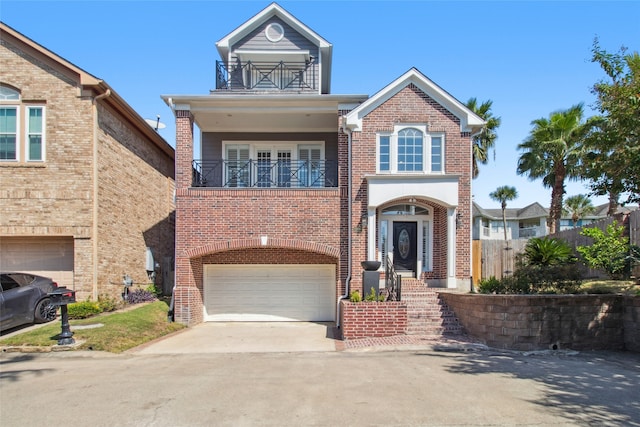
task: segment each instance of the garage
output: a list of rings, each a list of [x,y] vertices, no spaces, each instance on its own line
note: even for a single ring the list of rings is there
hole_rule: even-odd
[[[7,271],[26,272],[51,278],[61,286],[73,287],[74,277],[74,246],[72,237],[1,237],[0,242],[0,270]]]
[[[328,264],[308,265],[228,265],[210,264],[204,266],[204,321],[335,321],[335,265]]]

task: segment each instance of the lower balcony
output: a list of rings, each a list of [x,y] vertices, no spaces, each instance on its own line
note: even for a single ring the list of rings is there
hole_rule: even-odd
[[[235,161],[223,160],[193,160],[192,171],[192,187],[233,188],[329,188],[338,186],[338,178],[337,161],[325,160],[262,160]]]

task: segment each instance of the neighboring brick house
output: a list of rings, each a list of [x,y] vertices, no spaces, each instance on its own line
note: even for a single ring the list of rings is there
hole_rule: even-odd
[[[96,298],[100,294],[120,295],[123,275],[128,273],[136,283],[149,283],[148,247],[153,257],[157,283],[172,286],[174,245],[174,149],[107,84],[0,22],[0,202],[0,268],[4,270],[25,271],[50,276],[60,284],[76,290],[77,299]],[[156,269],[155,263],[165,268]]]
[[[288,320],[333,321],[339,319],[339,301],[356,289],[362,289],[362,261],[391,259],[396,268],[435,287],[470,289],[471,263],[471,137],[485,122],[413,67],[375,95],[330,95],[332,45],[274,2],[216,44],[221,58],[216,67],[216,89],[205,95],[162,95],[176,116],[176,259],[175,320],[187,324],[220,320]],[[194,123],[200,129],[200,152],[194,155]]]

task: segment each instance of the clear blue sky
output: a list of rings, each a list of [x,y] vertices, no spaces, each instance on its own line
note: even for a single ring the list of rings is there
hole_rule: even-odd
[[[332,93],[372,95],[414,66],[463,103],[473,96],[481,101],[492,99],[494,115],[502,117],[494,160],[481,168],[480,175],[473,183],[475,201],[485,208],[500,207],[487,196],[500,185],[515,186],[520,196],[509,207],[522,207],[537,201],[548,208],[551,191],[543,188],[541,183],[516,174],[519,144],[529,134],[531,121],[580,102],[584,102],[587,117],[593,114],[591,86],[604,75],[599,66],[590,62],[590,50],[597,35],[602,47],[613,53],[622,45],[640,51],[640,1],[615,2],[497,1],[342,1],[282,1],[278,3],[334,46]],[[159,132],[170,144],[174,145],[175,131],[172,112],[159,97],[163,94],[206,94],[215,85],[214,64],[218,58],[215,43],[268,5],[271,1],[25,1],[1,0],[0,19],[18,31],[92,74],[104,80],[144,117],[153,119],[159,114],[167,127]],[[588,192],[581,183],[567,184],[567,196]],[[594,204],[606,203],[606,198],[593,198]]]

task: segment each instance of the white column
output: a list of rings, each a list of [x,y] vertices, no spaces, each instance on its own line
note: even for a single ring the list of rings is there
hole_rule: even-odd
[[[457,288],[456,271],[456,208],[448,208],[447,213],[447,288]]]
[[[367,225],[367,260],[375,260],[376,246],[376,209],[368,208]]]

